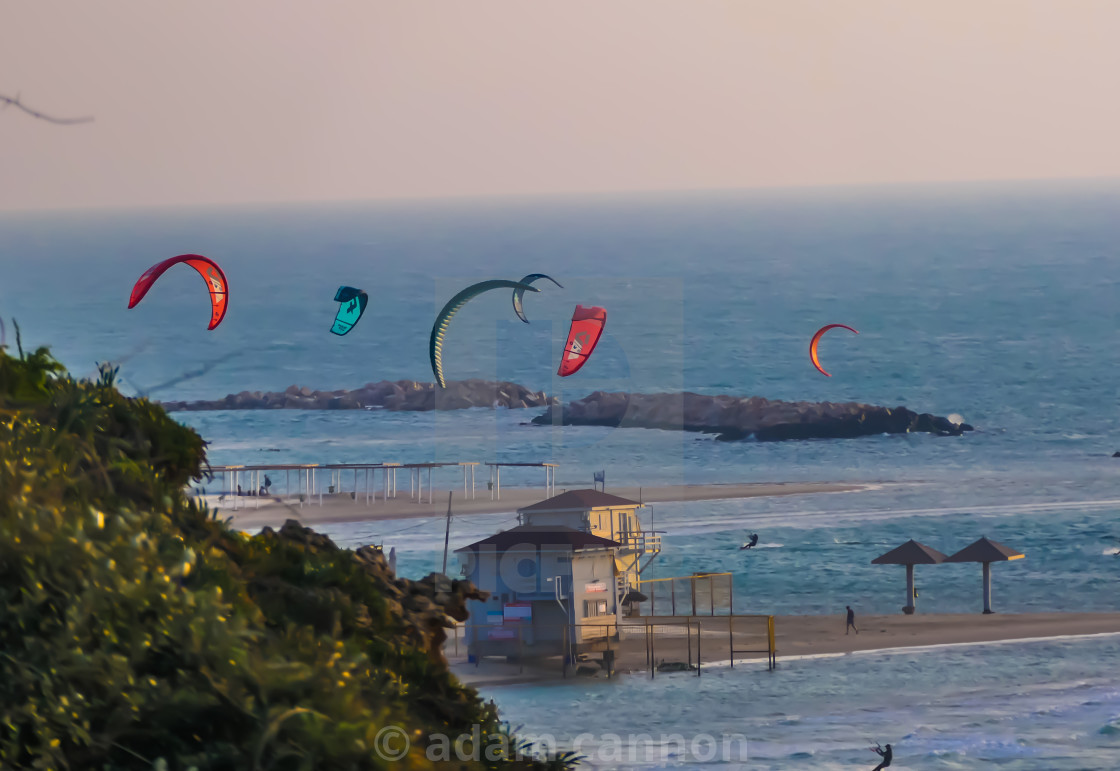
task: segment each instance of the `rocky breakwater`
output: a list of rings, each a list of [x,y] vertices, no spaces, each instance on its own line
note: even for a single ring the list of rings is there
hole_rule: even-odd
[[[690,393],[634,394],[597,391],[581,399],[567,404],[550,406],[547,412],[534,418],[531,423],[545,425],[581,425],[652,428],[713,433],[721,440],[733,441],[752,437],[760,441],[820,438],[849,438],[869,435],[923,432],[954,437],[973,430],[973,426],[926,413],[916,413],[904,407],[889,408],[858,403],[772,401],[761,397],[712,396]]]
[[[512,382],[472,380],[449,381],[446,388],[440,389],[433,383],[408,380],[371,382],[355,390],[320,391],[294,385],[281,392],[241,391],[218,400],[185,402],[165,402],[161,405],[168,411],[280,409],[327,410],[366,409],[381,409],[393,411],[420,411],[461,409],[475,407],[495,408],[499,407],[512,408],[541,407],[556,404],[557,399]]]

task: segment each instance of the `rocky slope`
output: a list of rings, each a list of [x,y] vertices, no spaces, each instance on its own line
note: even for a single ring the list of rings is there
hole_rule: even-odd
[[[420,411],[461,409],[473,407],[501,407],[512,408],[541,407],[557,403],[556,399],[511,382],[473,380],[449,381],[446,389],[437,389],[434,383],[408,380],[371,382],[356,390],[319,391],[293,385],[281,392],[242,391],[219,400],[186,402],[165,402],[161,405],[168,411],[276,409],[383,409],[393,411]]]
[[[737,440],[752,437],[760,441],[818,438],[844,438],[887,433],[927,432],[942,435],[956,435],[973,430],[973,426],[926,413],[918,414],[904,407],[889,408],[857,403],[823,403],[771,401],[760,397],[710,396],[692,393],[633,394],[596,391],[584,398],[561,406],[550,406],[548,411],[532,420],[534,424],[592,425],[616,427],[635,427],[715,433],[720,440]]]

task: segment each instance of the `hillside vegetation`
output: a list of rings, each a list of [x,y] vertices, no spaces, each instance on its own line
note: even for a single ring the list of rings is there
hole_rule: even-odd
[[[462,617],[464,600],[477,592],[467,582],[395,580],[377,550],[346,551],[296,523],[251,537],[233,530],[182,492],[205,472],[205,442],[150,401],[123,397],[113,385],[114,372],[105,367],[98,382],[74,381],[44,348],[17,357],[0,351],[0,767],[59,769],[180,769],[567,768],[572,757],[516,760],[517,744],[474,691],[457,682],[439,653],[448,612]],[[486,745],[465,763],[433,752],[431,736],[470,734],[476,724]],[[378,733],[390,725],[401,728],[411,747],[397,763],[378,752]]]

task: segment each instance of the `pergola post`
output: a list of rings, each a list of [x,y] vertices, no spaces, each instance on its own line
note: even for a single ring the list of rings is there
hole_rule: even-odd
[[[991,614],[994,612],[991,608],[991,579],[990,562],[984,562],[982,565],[983,589],[983,598],[984,614]]]

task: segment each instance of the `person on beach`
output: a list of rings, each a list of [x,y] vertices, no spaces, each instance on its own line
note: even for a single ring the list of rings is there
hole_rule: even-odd
[[[759,538],[758,534],[751,534],[749,538],[749,542],[741,546],[740,550],[749,549],[757,545]]]
[[[881,747],[877,744],[872,750],[878,754],[883,758],[882,762],[871,771],[879,771],[890,766],[893,758],[893,752],[890,744],[886,744],[885,748]]]
[[[272,484],[271,480],[267,474],[264,479],[264,490],[267,496],[270,492],[270,488]]]
[[[849,629],[854,629],[858,635],[859,631],[855,624],[855,615],[853,610],[850,606],[846,606],[847,614],[846,630],[845,635],[849,634]]]

